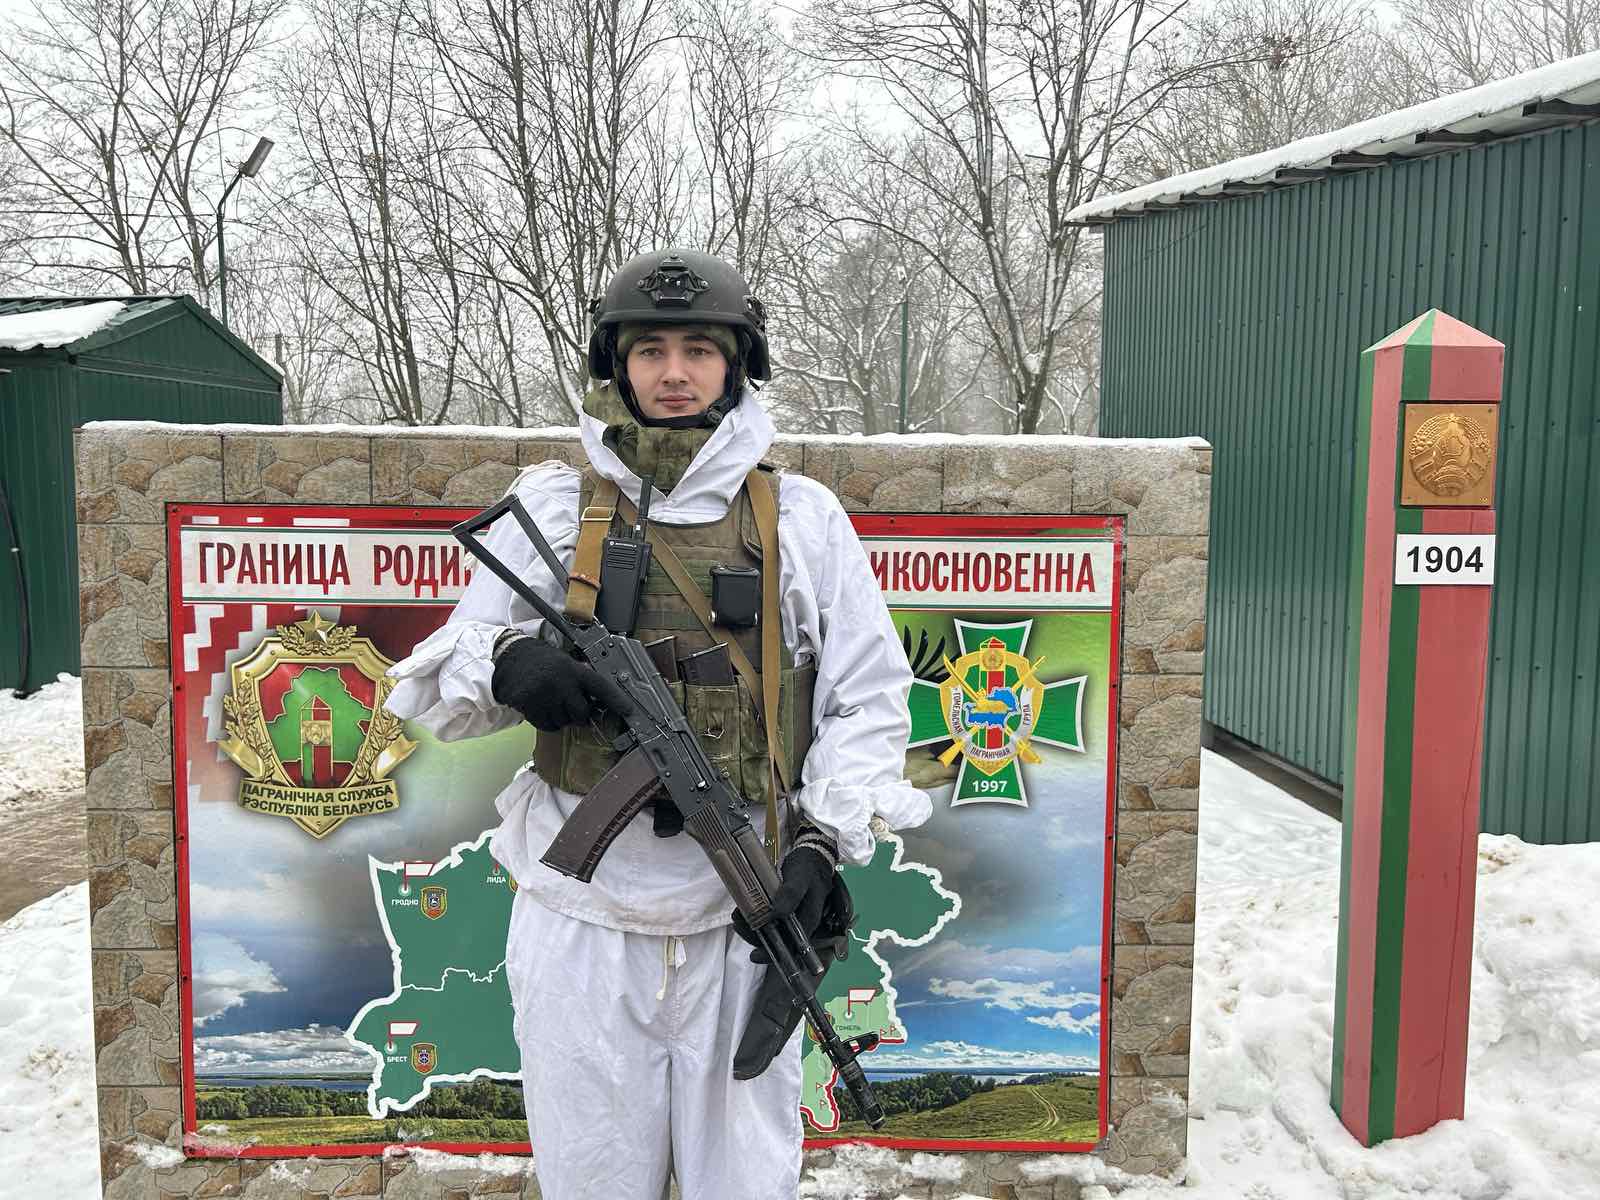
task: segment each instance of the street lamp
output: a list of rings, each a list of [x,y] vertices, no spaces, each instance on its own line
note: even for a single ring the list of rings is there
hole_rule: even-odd
[[[900,273],[900,280],[902,287],[902,299],[900,305],[900,366],[898,420],[898,432],[903,435],[907,433],[908,418],[909,350],[909,283],[907,274],[903,269]]]
[[[267,158],[274,144],[271,139],[261,137],[247,160],[239,166],[234,176],[225,189],[217,207],[216,221],[219,262],[219,282],[221,294],[221,319],[224,326],[228,327],[228,311],[223,214],[228,197],[241,179],[255,176]]]

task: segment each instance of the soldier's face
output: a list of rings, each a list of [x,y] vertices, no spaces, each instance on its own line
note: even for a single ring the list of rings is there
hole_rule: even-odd
[[[655,420],[697,415],[706,411],[722,393],[726,382],[728,363],[715,343],[701,335],[665,327],[646,332],[630,348],[624,366],[640,411],[648,418]]]

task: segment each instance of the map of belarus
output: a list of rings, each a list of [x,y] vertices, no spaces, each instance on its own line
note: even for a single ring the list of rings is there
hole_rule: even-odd
[[[352,1021],[346,1036],[378,1059],[368,1091],[368,1111],[376,1120],[411,1107],[426,1096],[433,1082],[463,1082],[479,1077],[520,1079],[520,1055],[513,1036],[511,997],[503,965],[514,883],[489,853],[487,831],[474,842],[459,845],[437,864],[369,862],[374,898],[394,964],[393,992],[364,1006]]]
[[[845,867],[843,872],[857,911],[849,955],[831,967],[817,993],[842,1040],[875,1031],[884,1043],[905,1043],[907,1034],[897,1015],[890,968],[876,953],[877,942],[884,937],[909,947],[927,944],[960,910],[960,896],[942,886],[941,874],[930,866],[902,862],[904,846],[899,836],[888,834],[879,839],[872,861],[863,867]],[[806,1028],[808,1043],[802,1063],[801,1113],[819,1134],[837,1130],[841,1116],[833,1091],[838,1072]]]
[[[479,1077],[518,1079],[521,1066],[504,966],[506,936],[515,884],[488,852],[488,832],[436,863],[369,863],[374,898],[394,962],[393,992],[364,1006],[351,1023],[346,1036],[377,1059],[368,1093],[368,1112],[376,1119],[408,1109],[425,1097],[434,1082],[463,1082]],[[842,1038],[875,1031],[884,1042],[904,1042],[907,1034],[896,1013],[891,971],[874,949],[881,937],[909,947],[925,944],[960,910],[960,897],[945,888],[936,869],[902,861],[904,842],[891,833],[879,841],[871,863],[844,869],[858,913],[850,954],[831,968],[818,994]],[[803,1063],[802,1113],[817,1132],[837,1130],[841,1117],[832,1093],[837,1073],[814,1040],[809,1040]]]

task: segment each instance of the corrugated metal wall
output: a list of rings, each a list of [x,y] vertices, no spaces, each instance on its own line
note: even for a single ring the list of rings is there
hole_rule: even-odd
[[[64,351],[0,352],[0,420],[0,483],[7,491],[20,537],[30,631],[27,678],[22,679],[15,558],[7,544],[0,548],[0,687],[36,688],[61,673],[79,669],[79,614],[73,429],[95,420],[151,420],[190,423],[282,423],[280,384],[270,371],[239,352],[227,337],[182,302],[143,303],[153,311],[128,322],[129,337],[88,348],[71,363]]]
[[[53,679],[58,671],[75,671],[78,657],[76,548],[72,427],[58,417],[64,407],[63,385],[67,380],[65,363],[16,361],[0,379],[0,485],[8,496],[20,553],[13,554],[5,528],[0,524],[0,548],[7,562],[0,566],[0,687],[22,687],[27,691]],[[27,583],[24,621],[15,577],[19,567]],[[29,638],[27,680],[21,678],[24,627]]]
[[[1107,225],[1101,431],[1107,436],[1203,436],[1215,445],[1205,716],[1217,725],[1335,783],[1341,777],[1347,544],[1359,354],[1364,348],[1434,306],[1507,343],[1496,584],[1487,711],[1484,829],[1540,842],[1600,841],[1600,331],[1600,125],[1590,124]]]

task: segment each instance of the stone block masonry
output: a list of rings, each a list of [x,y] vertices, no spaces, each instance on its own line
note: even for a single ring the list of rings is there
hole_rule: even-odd
[[[78,434],[78,496],[89,860],[103,1186],[107,1198],[252,1197],[293,1200],[376,1197],[441,1199],[539,1196],[532,1170],[407,1156],[328,1161],[182,1160],[169,655],[164,520],[166,502],[488,505],[528,464],[581,459],[576,430],[206,427],[102,423]],[[1094,1153],[1108,1165],[1133,1173],[1172,1172],[1185,1156],[1211,451],[1203,441],[892,436],[869,439],[784,435],[768,456],[783,468],[827,483],[851,512],[1122,514],[1127,517],[1113,923],[1111,1131]],[[883,1150],[870,1163],[851,1163],[848,1149],[808,1153],[808,1173],[848,1167],[881,1180],[882,1196],[1007,1196],[1071,1200],[1099,1192],[1069,1179],[1040,1154],[971,1153],[929,1168],[926,1155]]]

